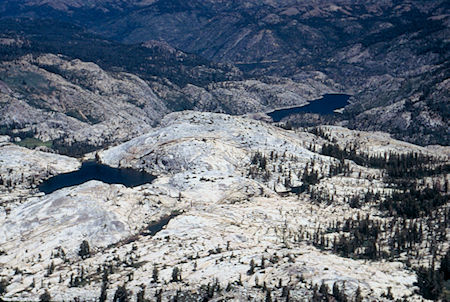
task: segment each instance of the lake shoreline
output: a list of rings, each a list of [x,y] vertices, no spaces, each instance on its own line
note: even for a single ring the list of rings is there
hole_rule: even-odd
[[[135,170],[131,168],[115,168],[98,162],[94,160],[88,160],[83,162],[81,166],[78,170],[66,173],[56,175],[40,183],[38,187],[39,191],[46,194],[50,194],[55,191],[64,188],[79,185],[88,181],[95,180],[110,184],[121,184],[127,187],[133,187],[153,182],[152,181],[158,177],[142,171]]]
[[[349,100],[352,95],[344,94],[324,94],[322,98],[310,101],[306,104],[301,106],[296,106],[273,110],[264,113],[271,118],[273,122],[279,122],[283,119],[291,115],[301,113],[314,113],[322,115],[337,114],[336,110],[342,109],[349,104]]]

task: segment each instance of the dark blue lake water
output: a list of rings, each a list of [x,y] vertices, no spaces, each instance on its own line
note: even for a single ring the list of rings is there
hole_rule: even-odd
[[[348,103],[348,99],[350,98],[350,95],[342,94],[326,94],[321,98],[316,100],[310,101],[310,103],[304,106],[282,109],[273,111],[268,114],[274,122],[279,122],[284,118],[290,115],[298,113],[315,113],[323,115],[328,114],[334,114],[334,110],[345,107]]]
[[[39,185],[39,190],[47,194],[51,193],[62,188],[81,184],[91,180],[98,180],[110,184],[122,184],[128,187],[132,187],[152,182],[156,177],[150,174],[127,168],[125,169],[114,168],[91,161],[84,162],[79,170],[68,173],[60,174],[48,179]]]
[[[148,224],[147,230],[142,233],[143,235],[148,236],[152,236],[154,235],[163,229],[170,221],[172,219],[180,214],[181,213],[173,213],[168,216],[164,217],[159,221],[152,223],[149,226]]]

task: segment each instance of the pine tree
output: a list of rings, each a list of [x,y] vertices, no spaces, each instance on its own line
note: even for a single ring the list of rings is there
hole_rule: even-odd
[[[360,287],[358,285],[358,287],[355,293],[355,297],[354,301],[357,302],[361,302],[363,301],[363,297],[362,296]]]
[[[158,290],[157,290],[155,294],[156,302],[161,302],[162,300],[162,289]]]
[[[181,281],[180,272],[179,268],[175,266],[172,271],[172,282],[176,282]]]
[[[266,291],[266,293],[265,302],[272,302],[271,292],[268,288]]]
[[[80,248],[78,254],[82,259],[86,259],[86,258],[90,257],[90,250],[88,242],[85,240],[80,244]]]
[[[102,283],[100,296],[99,298],[99,302],[105,302],[107,299],[107,294],[106,289],[107,291],[107,285],[104,283]]]
[[[144,298],[145,294],[145,289],[143,288],[137,293],[136,298],[136,302],[145,302],[148,301]]]
[[[7,280],[5,279],[0,279],[0,296],[5,293],[6,293],[6,289],[8,285],[9,285]]]
[[[252,275],[254,274],[255,264],[254,260],[252,258],[250,262],[250,267],[248,271],[247,270],[247,275]]]
[[[55,266],[54,268],[54,263],[53,260],[47,269],[47,276],[49,276],[53,273]]]
[[[332,295],[336,298],[339,302],[341,294],[339,288],[337,284],[337,282],[334,282],[332,290]]]
[[[158,282],[158,278],[159,272],[157,267],[156,264],[153,266],[152,279],[153,277],[153,282],[156,282],[154,283]]]
[[[129,301],[128,294],[127,289],[126,291],[125,285],[121,285],[123,286],[118,286],[118,287],[114,295],[113,302],[127,302]]]
[[[47,290],[45,290],[44,293],[39,296],[39,301],[42,302],[50,302],[51,300],[51,296]]]
[[[102,278],[102,282],[101,291],[99,299],[99,302],[105,302],[107,299],[107,292],[106,292],[108,284],[108,270],[105,268],[104,267]]]
[[[450,249],[448,249],[445,255],[441,260],[440,268],[440,272],[443,274],[443,278],[445,281],[450,280]]]
[[[324,282],[323,280],[322,283],[320,287],[319,292],[320,293],[324,295],[328,295],[329,289],[328,287]]]

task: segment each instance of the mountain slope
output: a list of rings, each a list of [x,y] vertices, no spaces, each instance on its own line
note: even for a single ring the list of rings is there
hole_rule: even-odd
[[[188,109],[239,114],[265,112],[279,107],[298,106],[325,93],[341,91],[341,87],[321,73],[312,72],[298,79],[271,77],[245,80],[239,70],[231,65],[211,63],[194,55],[187,54],[173,48],[165,43],[153,41],[137,45],[126,45],[109,41],[87,33],[80,28],[64,23],[46,20],[42,25],[36,20],[23,20],[19,23],[4,19],[0,23],[4,31],[0,44],[0,54],[3,60],[0,64],[0,96],[1,104],[0,133],[22,138],[33,137],[43,141],[53,141],[53,147],[60,152],[78,155],[140,135],[158,123],[164,115],[170,112]],[[130,56],[129,52],[135,52],[135,56]]]
[[[424,2],[420,1],[354,1],[338,0],[307,3],[300,1],[166,1],[86,1],[29,1],[22,3],[7,0],[2,7],[5,16],[30,16],[34,18],[47,17],[83,25],[92,31],[114,40],[129,43],[149,42],[152,52],[134,44],[127,46],[93,37],[65,26],[63,30],[73,34],[68,40],[78,47],[65,49],[55,39],[49,48],[48,37],[38,40],[48,52],[69,54],[86,61],[92,61],[92,57],[83,45],[83,40],[97,41],[99,51],[94,53],[96,63],[103,68],[118,68],[136,74],[145,80],[162,76],[181,87],[190,84],[204,87],[211,83],[252,77],[257,80],[267,75],[288,77],[296,81],[312,74],[320,73],[339,85],[339,91],[353,94],[344,123],[352,127],[369,130],[373,129],[391,132],[398,138],[421,144],[450,143],[445,129],[448,125],[448,87],[446,83],[449,57],[449,7],[445,1]],[[165,93],[175,109],[195,109],[181,92]],[[160,44],[167,50],[167,43],[178,49],[195,55],[161,51]],[[405,104],[417,97],[421,99],[412,112]],[[230,108],[219,108],[214,106],[203,106],[204,110],[231,112]],[[137,55],[131,57],[124,54],[126,48]],[[397,122],[393,116],[411,116]],[[377,119],[379,114],[389,118]],[[35,24],[27,27],[40,28]],[[225,66],[216,62],[226,62]],[[238,69],[227,63],[233,63]]]
[[[0,74],[3,88],[0,99],[1,123],[3,132],[20,137],[34,137],[42,141],[53,141],[54,147],[65,153],[80,155],[98,147],[127,139],[149,130],[168,110],[166,106],[143,80],[133,75],[125,73],[108,73],[92,63],[85,63],[78,60],[69,61],[54,55],[45,55],[35,58],[28,56],[18,61],[1,63]],[[79,146],[71,152],[67,146]]]

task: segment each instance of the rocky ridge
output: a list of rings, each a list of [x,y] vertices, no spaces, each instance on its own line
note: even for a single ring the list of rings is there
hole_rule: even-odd
[[[73,171],[77,169],[81,166],[80,162],[76,159],[69,157],[36,150],[31,150],[9,142],[10,137],[0,136],[2,138],[6,138],[4,142],[0,142],[0,148],[2,155],[0,168],[1,184],[14,189],[25,189],[41,181],[54,175]]]
[[[2,94],[2,127],[15,129],[25,134],[30,131],[31,136],[46,141],[61,139],[61,144],[73,144],[78,141],[87,145],[98,146],[124,140],[149,130],[167,110],[162,102],[145,82],[134,75],[122,73],[109,74],[101,69],[95,64],[82,62],[78,60],[68,61],[54,55],[45,55],[37,58],[27,57],[18,62],[6,62],[2,64],[1,72],[4,83],[11,90]]]

